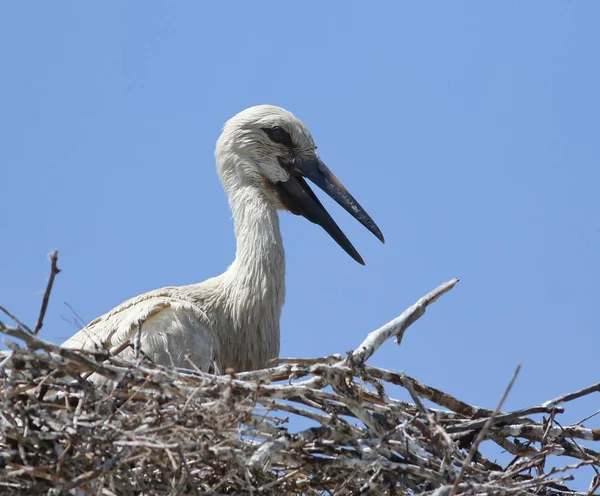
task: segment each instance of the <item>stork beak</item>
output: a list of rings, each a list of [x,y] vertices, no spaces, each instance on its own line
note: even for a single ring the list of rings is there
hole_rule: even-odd
[[[312,222],[319,225],[357,262],[364,265],[363,259],[326,210],[304,179],[306,177],[324,191],[380,240],[384,243],[384,238],[380,230],[372,219],[335,176],[317,156],[309,160],[300,161],[296,160],[292,163],[282,163],[283,167],[290,172],[288,181],[275,184],[281,201],[292,213],[303,216]]]

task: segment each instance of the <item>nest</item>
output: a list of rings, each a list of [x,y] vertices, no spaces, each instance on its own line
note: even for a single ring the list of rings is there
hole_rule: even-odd
[[[600,440],[600,431],[578,425],[562,426],[556,420],[567,402],[600,390],[600,383],[529,408],[511,412],[502,411],[502,404],[516,377],[518,368],[495,410],[473,406],[402,373],[371,366],[366,363],[384,341],[395,336],[399,342],[405,329],[425,312],[425,308],[457,283],[452,279],[422,298],[396,319],[370,334],[354,352],[317,359],[280,359],[269,369],[217,376],[198,371],[160,367],[141,357],[129,363],[115,355],[68,350],[38,338],[51,286],[50,282],[38,322],[33,330],[17,320],[12,328],[0,322],[0,331],[15,339],[0,360],[0,491],[4,494],[100,494],[104,495],[163,494],[318,494],[529,495],[593,494],[600,485],[600,477],[594,476],[588,492],[572,492],[567,485],[584,466],[591,466],[598,475],[600,454],[589,446]],[[491,442],[512,455],[503,465],[484,457],[480,447]],[[92,373],[105,376],[112,385],[99,388],[85,379]],[[387,393],[399,385],[412,401],[396,400]]]

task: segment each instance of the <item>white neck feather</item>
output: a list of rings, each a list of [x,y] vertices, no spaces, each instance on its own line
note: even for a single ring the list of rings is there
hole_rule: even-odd
[[[236,285],[238,289],[249,289],[255,298],[263,296],[273,290],[282,291],[284,284],[285,260],[277,210],[265,197],[262,191],[254,186],[246,185],[229,192],[229,201],[233,216],[235,233],[237,245],[236,257],[233,263],[227,270],[224,277]]]
[[[277,209],[267,197],[264,189],[246,175],[238,173],[244,166],[238,154],[218,157],[222,160],[226,157],[238,162],[231,167],[220,167],[221,178],[228,196],[233,216],[237,247],[235,260],[219,279],[225,300],[227,327],[219,330],[223,354],[222,363],[238,370],[248,370],[265,366],[268,360],[278,356],[280,340],[279,321],[285,297],[285,260]]]

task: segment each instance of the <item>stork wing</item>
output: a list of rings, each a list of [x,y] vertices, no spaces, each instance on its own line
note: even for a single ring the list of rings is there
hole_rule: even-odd
[[[205,324],[207,321],[199,308],[170,289],[169,287],[139,296],[125,302],[106,314],[93,321],[64,343],[63,347],[95,351],[102,350],[107,351],[128,341],[133,344],[138,329],[141,324],[141,349],[151,360],[161,365],[188,368],[195,366],[204,371],[214,370],[214,363],[218,353],[218,343],[214,332]],[[121,352],[119,356],[131,359],[135,356],[133,349],[129,347]]]

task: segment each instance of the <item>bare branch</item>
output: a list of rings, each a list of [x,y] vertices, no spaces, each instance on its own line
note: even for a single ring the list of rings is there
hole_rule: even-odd
[[[551,407],[556,405],[577,399],[595,392],[600,392],[600,381],[598,383],[575,392],[563,395],[542,404],[546,407]]]
[[[406,310],[398,317],[376,330],[371,332],[363,342],[351,355],[352,361],[356,364],[361,364],[366,362],[386,340],[393,336],[397,336],[397,343],[400,344],[404,333],[407,328],[425,313],[427,306],[435,301],[442,295],[449,291],[455,286],[459,279],[455,278],[441,285],[426,295],[421,298],[413,305]]]
[[[45,290],[39,315],[35,326],[33,332],[34,335],[37,335],[40,330],[41,330],[46,312],[55,277],[61,271],[57,266],[58,254],[58,250],[54,249],[50,254],[51,268],[50,274],[47,285]]]
[[[7,309],[0,305],[0,310],[4,313],[11,319],[21,328],[30,333],[32,332],[30,328],[9,311]],[[4,324],[0,323],[1,326],[4,327]]]

